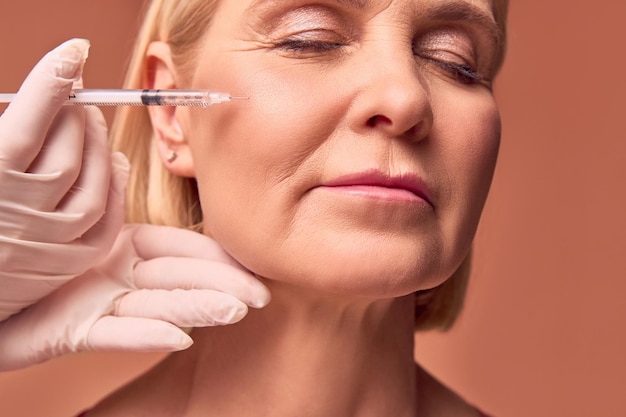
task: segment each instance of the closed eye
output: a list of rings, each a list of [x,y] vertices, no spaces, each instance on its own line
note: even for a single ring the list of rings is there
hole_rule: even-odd
[[[290,38],[291,39],[286,39],[279,42],[274,45],[275,48],[290,52],[326,52],[335,50],[343,46],[343,44],[336,42],[330,42],[317,40]]]
[[[424,60],[439,67],[439,68],[445,72],[455,80],[465,84],[475,84],[484,81],[478,72],[468,65],[445,61],[427,57],[420,57]]]

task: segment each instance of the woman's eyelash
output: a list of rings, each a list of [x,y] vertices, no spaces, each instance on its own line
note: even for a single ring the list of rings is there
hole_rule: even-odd
[[[322,52],[335,50],[341,47],[342,44],[334,42],[329,42],[316,40],[300,39],[294,38],[292,39],[286,39],[275,44],[275,47],[286,51],[292,51],[296,52],[300,51],[305,52]]]
[[[478,72],[474,70],[471,66],[462,64],[425,57],[421,58],[425,60],[434,64],[438,66],[448,73],[456,80],[465,84],[475,84],[483,81],[483,79]]]
[[[438,64],[446,69],[456,76],[456,79],[464,83],[469,84],[473,84],[482,81],[482,77],[473,69],[467,65],[462,65],[454,63],[448,62],[441,62]]]

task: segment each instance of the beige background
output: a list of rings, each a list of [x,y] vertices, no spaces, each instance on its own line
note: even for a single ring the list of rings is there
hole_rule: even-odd
[[[503,145],[495,181],[477,239],[475,270],[466,309],[458,325],[448,334],[426,334],[418,337],[417,356],[423,364],[473,402],[498,417],[551,417],[626,416],[626,302],[626,142],[625,123],[626,4],[623,0],[575,1],[514,0],[511,5],[509,57],[496,87],[504,122]],[[0,91],[15,91],[31,66],[46,51],[71,36],[88,37],[93,43],[86,74],[86,87],[119,87],[142,2],[135,0],[0,0]],[[0,374],[0,416],[69,417],[157,359],[156,355],[81,354],[52,361],[26,370]]]

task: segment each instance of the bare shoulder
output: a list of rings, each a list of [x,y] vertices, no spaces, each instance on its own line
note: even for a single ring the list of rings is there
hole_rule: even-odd
[[[457,394],[447,387],[418,365],[416,365],[418,407],[421,415],[428,417],[446,417],[450,416],[461,417],[481,417],[485,415],[467,402]]]

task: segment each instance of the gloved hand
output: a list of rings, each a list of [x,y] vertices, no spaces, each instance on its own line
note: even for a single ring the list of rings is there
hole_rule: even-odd
[[[61,107],[73,85],[80,88],[82,68],[90,45],[86,40],[75,39],[61,45],[46,55],[33,69],[21,87],[16,98],[0,117],[0,321],[41,299],[72,278],[83,273],[103,259],[112,246],[123,222],[123,190],[127,178],[128,164],[123,154],[115,154],[112,161],[107,142],[106,124],[101,112],[95,107]]]
[[[230,324],[241,320],[248,311],[248,306],[259,308],[269,303],[270,296],[267,288],[249,272],[235,262],[211,239],[198,233],[172,227],[148,225],[126,225],[122,230],[111,252],[101,264],[69,282],[52,294],[0,324],[0,370],[16,369],[40,362],[66,353],[87,350],[132,351],[171,351],[185,349],[191,345],[192,339],[178,327],[197,327]]]

